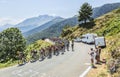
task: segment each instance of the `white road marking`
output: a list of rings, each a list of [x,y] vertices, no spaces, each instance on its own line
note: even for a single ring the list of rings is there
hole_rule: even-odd
[[[21,70],[16,70],[12,72],[12,74],[20,77],[24,77],[23,76],[31,74],[31,76],[29,77],[34,77],[40,73],[36,71],[35,71],[31,69],[30,69],[27,71],[23,71],[23,69],[19,69]]]
[[[91,68],[91,66],[90,66],[78,77],[85,77],[85,76],[89,71]]]

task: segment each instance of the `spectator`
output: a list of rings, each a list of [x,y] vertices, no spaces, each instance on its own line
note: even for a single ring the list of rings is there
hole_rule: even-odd
[[[74,41],[73,39],[71,43],[72,51],[74,51]]]
[[[88,54],[90,55],[91,59],[91,64],[92,68],[95,68],[94,63],[95,52],[94,52],[93,48],[91,48]]]

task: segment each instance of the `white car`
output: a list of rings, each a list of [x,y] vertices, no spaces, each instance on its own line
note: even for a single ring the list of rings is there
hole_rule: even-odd
[[[105,38],[103,37],[98,37],[96,38],[95,39],[95,44],[96,48],[98,46],[105,48],[103,47],[107,47],[106,46]]]
[[[83,37],[82,37],[81,41],[84,43],[87,43],[87,38]]]
[[[94,40],[97,36],[98,35],[91,33],[87,33],[89,34],[82,35],[82,42],[85,43],[90,44],[94,44]]]
[[[75,42],[81,42],[81,39],[79,38],[74,39]]]

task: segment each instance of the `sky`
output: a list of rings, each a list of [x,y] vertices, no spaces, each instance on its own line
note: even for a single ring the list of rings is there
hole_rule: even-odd
[[[46,14],[56,16],[60,16],[66,18],[73,17],[71,16],[77,15],[81,5],[85,2],[87,2],[91,5],[93,6],[91,7],[98,7],[108,3],[115,3],[120,2],[120,0],[0,0],[0,25],[3,25],[8,23],[11,24],[16,24],[28,18],[34,17],[38,17],[37,16]]]

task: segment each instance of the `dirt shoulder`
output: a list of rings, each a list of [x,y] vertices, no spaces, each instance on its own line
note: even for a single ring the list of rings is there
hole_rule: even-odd
[[[108,72],[107,67],[107,65],[105,63],[101,63],[101,65],[96,65],[98,64],[94,65],[98,68],[92,68],[88,73],[86,76],[87,77],[111,77]],[[101,62],[103,59],[107,59],[107,54],[108,56],[107,52],[103,51],[101,55]]]

